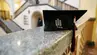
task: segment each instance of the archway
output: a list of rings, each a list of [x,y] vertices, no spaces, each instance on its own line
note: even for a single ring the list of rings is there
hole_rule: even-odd
[[[6,1],[4,0],[0,0],[0,17],[2,17],[2,19],[6,20],[11,19],[10,11],[10,7]]]
[[[33,27],[36,28],[34,27],[39,27],[43,25],[42,19],[43,21],[42,13],[39,11],[35,11],[34,13],[33,11],[32,18],[32,27]]]

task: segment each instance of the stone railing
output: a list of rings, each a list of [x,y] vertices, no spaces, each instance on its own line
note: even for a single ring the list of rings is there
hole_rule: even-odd
[[[63,31],[46,32],[42,31],[44,30],[43,27],[39,27],[33,30],[19,31],[20,32],[11,33],[7,35],[3,36],[0,36],[0,55],[62,55],[63,53],[64,52],[65,52],[68,47],[69,45],[70,47],[72,35],[72,31],[69,30]]]
[[[63,3],[63,8],[61,9],[66,10],[77,10],[79,9],[66,3]]]

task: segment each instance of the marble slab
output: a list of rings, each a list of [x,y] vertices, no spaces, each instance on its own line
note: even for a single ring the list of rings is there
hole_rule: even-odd
[[[30,29],[31,30],[20,31],[8,34],[4,36],[0,36],[0,55],[48,55],[46,54],[52,55],[52,53],[50,51],[54,52],[53,51],[54,49],[58,51],[58,47],[55,46],[60,46],[61,45],[65,47],[64,50],[65,49],[66,49],[68,45],[70,45],[72,35],[72,31],[68,30],[64,31],[59,31],[49,32],[45,32],[43,31],[43,27],[39,27],[34,30],[32,30]],[[48,51],[45,49],[49,49],[49,51]],[[48,52],[43,52],[46,51]],[[55,52],[54,55],[56,52],[55,50]],[[66,36],[68,37],[65,37]],[[65,46],[64,45],[65,43]]]

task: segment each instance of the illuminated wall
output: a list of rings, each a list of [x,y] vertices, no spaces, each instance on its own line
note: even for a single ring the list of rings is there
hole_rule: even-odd
[[[7,4],[5,0],[0,0],[0,10],[2,10],[9,11],[10,9],[9,5]]]
[[[10,8],[8,4],[5,0],[0,0],[0,17],[1,17],[5,20],[11,19],[10,10]]]
[[[95,13],[96,9],[95,11],[96,8],[97,0],[80,0],[79,3],[80,3],[79,8],[81,10],[87,10],[86,14],[84,14],[84,16],[79,20],[78,21],[79,24],[77,25],[79,26],[85,22],[90,18],[95,18]]]
[[[85,22],[89,19],[92,18],[96,18],[97,19],[96,17],[97,15],[96,16],[97,10],[96,12],[97,7],[96,9],[97,5],[97,0],[80,0],[80,5],[79,9],[86,10],[87,10],[87,13],[82,17],[83,18],[78,21],[80,21],[80,25]],[[92,33],[91,34],[93,35],[91,36],[93,41],[96,41],[97,39],[97,20],[94,22],[93,31],[91,31]],[[90,32],[87,32],[88,35]],[[88,36],[87,38],[89,38]]]
[[[96,19],[94,23],[93,35],[92,40],[96,41],[97,43],[97,4],[96,7],[96,13],[95,11],[96,15]]]
[[[21,0],[14,0],[15,4],[14,3],[15,7],[15,11],[16,10],[21,6]]]

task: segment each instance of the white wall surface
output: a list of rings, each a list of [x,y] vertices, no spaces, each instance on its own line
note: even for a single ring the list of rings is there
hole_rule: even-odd
[[[29,15],[27,11],[29,10],[27,9],[23,12],[12,21],[14,21],[21,27],[24,29],[29,29],[31,27],[29,26],[30,24],[30,22],[29,20],[28,22],[29,25],[25,25],[24,24],[24,16],[25,14],[28,18],[28,21],[29,19]]]
[[[42,12],[44,10],[55,10],[55,9],[47,5],[42,5],[40,6],[33,6],[28,8],[24,11],[17,17],[13,20],[15,22],[21,27],[26,30],[28,29],[32,29],[33,28],[32,25],[33,21],[32,23],[32,16],[33,12],[38,11]],[[27,22],[28,20],[28,25],[24,25],[24,15],[25,15],[28,17]],[[30,13],[27,12],[30,11]]]

